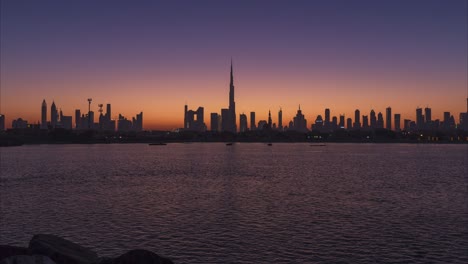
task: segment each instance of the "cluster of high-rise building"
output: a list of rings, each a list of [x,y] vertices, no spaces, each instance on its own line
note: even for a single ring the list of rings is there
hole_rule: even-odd
[[[119,114],[117,121],[111,118],[111,104],[106,104],[106,113],[102,108],[104,104],[99,104],[99,116],[97,122],[95,120],[95,115],[94,111],[91,111],[91,105],[92,99],[88,99],[88,111],[82,113],[80,109],[75,109],[75,121],[73,124],[73,117],[64,115],[61,109],[59,111],[54,101],[52,103],[50,110],[50,119],[48,119],[48,107],[45,99],[44,99],[41,106],[41,119],[39,124],[29,124],[28,121],[19,118],[12,121],[12,129],[25,129],[37,126],[41,130],[52,130],[56,129],[77,130],[75,131],[86,130],[115,131],[117,126],[117,131],[122,132],[136,131],[137,132],[143,130],[143,112],[141,112],[130,120]],[[4,124],[5,116],[0,114],[0,130],[4,130],[5,128]]]
[[[370,110],[369,115],[362,115],[359,109],[355,109],[354,120],[350,117],[346,118],[344,114],[331,117],[330,109],[325,109],[323,119],[322,115],[318,115],[309,130],[305,116],[302,112],[300,105],[295,116],[287,125],[283,125],[283,118],[281,107],[278,112],[277,124],[272,122],[271,111],[268,112],[268,120],[260,120],[256,123],[256,112],[250,112],[250,127],[248,120],[247,115],[243,113],[239,115],[239,130],[237,129],[234,94],[233,66],[231,62],[229,98],[229,107],[221,109],[221,114],[217,113],[211,113],[210,130],[214,132],[229,132],[233,133],[257,130],[268,130],[289,131],[306,132],[310,131],[331,132],[341,129],[352,130],[368,130],[383,129],[392,130],[397,132],[404,131],[450,130],[458,128],[464,130],[468,130],[468,98],[467,101],[467,113],[460,113],[459,124],[455,124],[455,117],[448,112],[444,112],[444,120],[433,120],[431,108],[426,107],[423,115],[423,109],[418,107],[416,110],[416,122],[405,118],[402,125],[401,114],[397,113],[392,115],[392,107],[386,107],[385,115],[381,112],[377,113],[373,110]],[[184,129],[193,131],[202,132],[207,130],[204,120],[203,107],[199,107],[196,111],[188,110],[185,104],[184,119]]]

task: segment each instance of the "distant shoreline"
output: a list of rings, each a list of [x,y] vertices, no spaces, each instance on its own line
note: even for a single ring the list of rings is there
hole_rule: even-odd
[[[39,142],[17,143],[10,143],[4,144],[4,142],[0,142],[0,147],[13,147],[26,146],[49,145],[105,145],[128,144],[162,145],[181,144],[188,144],[201,143],[205,144],[220,143],[225,144],[229,143],[238,144],[273,144],[271,143],[280,144],[304,144],[317,145],[336,144],[410,144],[415,145],[419,144],[430,145],[467,145],[468,142],[463,141],[445,142],[447,141],[432,142],[404,141],[366,141],[368,142],[360,141],[328,141],[316,142],[294,141],[223,141],[192,141],[148,142],[143,142],[129,141],[127,142]]]
[[[51,131],[43,130],[10,130],[0,133],[0,146],[12,146],[46,144],[101,144],[152,143],[187,143],[200,142],[211,143],[215,142],[226,143],[232,142],[247,143],[308,143],[312,144],[323,143],[380,143],[443,144],[468,144],[468,131],[459,129],[450,131],[430,130],[408,132],[406,131],[397,132],[385,129],[365,130],[346,130],[342,129],[329,132],[312,131],[308,132],[268,130],[258,130],[239,133],[219,132],[211,132],[179,131],[175,132],[167,131],[147,131],[137,132],[131,131],[127,132],[87,130],[83,131],[56,129]]]

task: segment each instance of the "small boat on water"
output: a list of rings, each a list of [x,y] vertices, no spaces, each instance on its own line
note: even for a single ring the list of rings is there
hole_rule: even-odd
[[[231,142],[227,143],[226,142],[226,146],[232,146],[234,144]]]
[[[309,146],[314,147],[324,147],[327,145],[323,144],[312,144]]]
[[[269,143],[266,145],[271,146],[272,146],[272,143]]]
[[[149,143],[150,146],[157,145],[166,145],[168,144],[161,142],[157,142],[159,143]]]

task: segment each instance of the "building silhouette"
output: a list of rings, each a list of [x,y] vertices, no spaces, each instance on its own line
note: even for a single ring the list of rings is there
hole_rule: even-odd
[[[229,109],[225,108],[224,108],[222,109],[221,110],[221,131],[228,131],[227,129],[229,126],[230,119],[229,115],[230,115]]]
[[[27,129],[28,127],[28,121],[26,120],[21,119],[23,118],[19,118],[12,121],[12,128],[15,129]]]
[[[100,111],[99,122],[99,128],[100,130],[111,131],[115,131],[115,120],[112,120],[111,117],[111,104],[107,104],[106,107],[106,113],[104,114],[102,113],[102,104],[100,104],[99,107],[101,107]]]
[[[94,126],[94,111],[88,111],[87,121],[88,123],[88,129],[92,129],[96,128]]]
[[[224,108],[221,110],[222,122],[222,131],[228,131],[226,132],[237,133],[236,116],[235,106],[234,93],[233,68],[232,61],[231,59],[231,61],[230,80],[229,101],[229,106],[228,111],[223,113]]]
[[[296,115],[293,119],[293,130],[300,132],[306,132],[308,131],[307,126],[307,121],[302,113],[302,112],[299,105]]]
[[[387,107],[386,110],[386,129],[390,130],[392,129],[391,118],[392,114],[391,107]]]
[[[280,109],[278,113],[278,128],[281,132],[283,130],[282,115],[282,110],[280,106]]]
[[[219,117],[218,113],[211,113],[210,116],[210,130],[214,132],[218,132],[219,130]]]
[[[432,113],[431,108],[427,107],[424,109],[425,125],[424,127],[427,129],[431,129],[433,128]]]
[[[240,115],[240,119],[239,117],[240,123],[240,132],[246,132],[248,130],[247,121],[247,116],[243,113],[241,114]]]
[[[72,120],[72,116],[67,116],[63,115],[63,113],[60,109],[60,123],[59,121],[58,127],[60,127],[64,129],[71,130],[73,126]]]
[[[423,129],[424,127],[424,117],[422,113],[422,108],[419,108],[419,106],[416,110],[416,125],[418,129]]]
[[[41,110],[41,129],[48,129],[47,118],[47,105],[45,100],[44,98],[42,103]]]
[[[331,131],[330,130],[329,128],[329,132],[330,132],[334,130],[337,129],[338,125],[338,120],[336,116],[333,116],[332,119],[331,127]]]
[[[327,108],[325,110],[325,118],[323,123],[323,127],[328,130],[329,128],[330,130],[330,110],[331,109]]]
[[[261,120],[258,122],[257,129],[259,130],[263,130],[268,129],[268,122],[265,120]]]
[[[380,111],[377,116],[376,127],[376,128],[383,129],[384,127],[384,122],[383,115]]]
[[[352,119],[351,118],[347,118],[346,121],[347,121],[347,125],[346,126],[348,130],[351,130],[353,127],[352,123]]]
[[[427,107],[423,110],[425,110],[425,123],[430,123],[432,120],[431,108]]]
[[[399,114],[394,114],[394,130],[398,132],[401,131],[401,115]]]
[[[131,131],[140,132],[143,130],[143,112],[141,112],[138,114],[130,120],[123,116],[124,115],[119,114],[117,122],[117,131],[122,132],[127,132]]]
[[[321,131],[323,129],[324,125],[324,121],[321,115],[318,115],[315,120],[315,123],[311,126],[312,130],[316,130]]]
[[[133,130],[139,132],[143,130],[143,112],[141,112],[135,116],[137,117],[135,118],[133,118]],[[203,107],[202,110],[203,112]]]
[[[364,129],[368,129],[369,127],[369,120],[367,115],[363,115],[362,117],[363,121],[362,126]]]
[[[81,128],[81,113],[80,109],[76,109],[75,112],[75,129],[77,129],[77,130]]]
[[[51,106],[51,125],[52,129],[56,128],[58,121],[58,113],[54,100]]]
[[[267,124],[269,129],[273,128],[272,127],[272,123],[271,112],[269,109],[268,116],[268,123]]]
[[[377,120],[375,111],[372,109],[370,112],[370,126],[373,130],[374,129],[377,127]]]
[[[0,132],[3,132],[5,129],[5,115],[1,114],[0,115]]]
[[[355,111],[355,118],[354,127],[355,129],[359,129],[361,128],[360,115],[360,111],[361,110],[357,109]]]
[[[404,126],[404,130],[406,131],[410,131],[410,125],[412,121],[409,119],[404,119],[404,123],[403,121]]]
[[[122,115],[120,114],[119,113],[117,125],[117,130],[120,132],[128,132],[132,130],[132,122]]]
[[[198,107],[197,111],[189,110],[187,105],[185,105],[185,109],[184,118],[185,119],[184,130],[202,132],[206,131],[206,126],[204,122],[204,108],[202,107]]]
[[[256,123],[255,112],[250,112],[250,130],[256,130]]]
[[[340,129],[344,129],[345,127],[345,115],[340,115],[339,118],[340,122],[339,120],[339,127]]]
[[[443,118],[443,123],[442,125],[444,130],[445,128],[447,131],[450,127],[450,112],[444,112],[443,114],[444,120]]]

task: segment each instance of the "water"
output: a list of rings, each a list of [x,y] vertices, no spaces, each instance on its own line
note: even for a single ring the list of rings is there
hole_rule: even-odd
[[[102,256],[117,256],[130,249],[145,248],[166,256],[180,263],[468,263],[468,145],[364,144],[329,144],[324,147],[312,147],[307,144],[236,144],[230,147],[220,143],[149,146],[145,144],[97,145],[50,145],[26,146],[1,149],[0,213],[0,244],[26,245],[34,233],[50,233],[59,235],[95,250]]]

